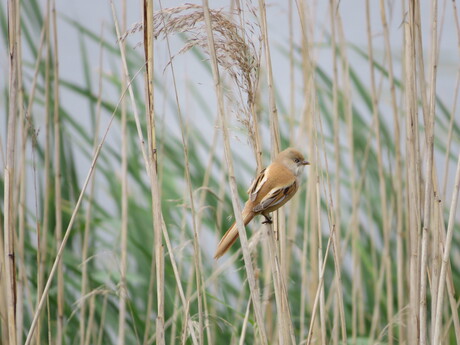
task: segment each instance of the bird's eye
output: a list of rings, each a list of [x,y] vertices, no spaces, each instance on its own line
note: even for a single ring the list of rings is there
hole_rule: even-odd
[[[294,159],[295,163],[299,163],[301,161],[297,158]]]

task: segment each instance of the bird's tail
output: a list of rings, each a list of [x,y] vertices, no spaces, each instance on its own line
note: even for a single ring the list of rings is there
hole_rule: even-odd
[[[238,239],[239,235],[236,223],[233,224],[227,231],[223,236],[218,245],[213,259],[218,259],[225,254],[234,243]],[[247,212],[248,211],[243,210],[243,217],[244,225],[246,225],[254,218],[255,214],[251,211]]]

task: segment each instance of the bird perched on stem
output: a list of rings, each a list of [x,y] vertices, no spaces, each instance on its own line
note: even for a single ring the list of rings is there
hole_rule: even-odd
[[[246,225],[257,215],[262,215],[265,219],[264,223],[272,223],[272,218],[268,215],[282,206],[293,197],[299,187],[299,182],[298,177],[303,170],[304,166],[310,164],[299,151],[293,148],[288,148],[278,154],[274,161],[266,168],[260,172],[248,190],[249,198],[244,207],[242,214],[244,225]],[[224,235],[218,245],[214,258],[217,259],[224,255],[235,242],[239,235],[236,223],[233,224]]]

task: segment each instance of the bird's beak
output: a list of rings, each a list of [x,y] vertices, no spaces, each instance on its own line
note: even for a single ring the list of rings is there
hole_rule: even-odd
[[[310,165],[310,162],[303,160],[305,161],[300,162],[301,165]]]

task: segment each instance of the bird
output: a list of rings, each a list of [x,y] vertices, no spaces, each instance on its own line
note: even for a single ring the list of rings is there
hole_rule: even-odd
[[[299,188],[299,176],[302,172],[305,166],[310,164],[298,150],[292,147],[286,149],[278,154],[270,165],[261,171],[252,183],[247,192],[249,197],[242,211],[242,218],[245,226],[257,215],[262,215],[265,219],[262,224],[272,224],[272,219],[269,214],[282,206],[292,198]],[[239,237],[237,226],[235,222],[223,236],[218,245],[213,259],[218,259],[226,253]]]

